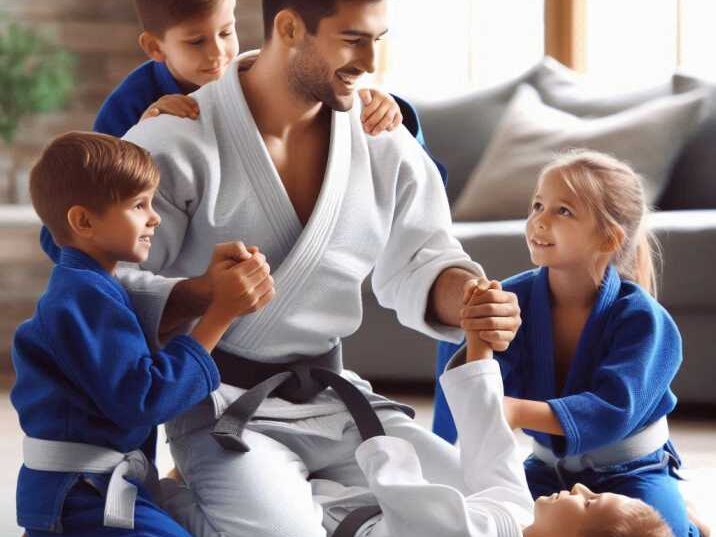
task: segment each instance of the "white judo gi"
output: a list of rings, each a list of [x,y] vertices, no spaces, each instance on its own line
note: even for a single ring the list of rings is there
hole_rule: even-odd
[[[161,182],[154,203],[163,220],[156,232],[149,260],[139,269],[120,273],[149,337],[155,337],[163,308],[177,279],[203,274],[216,243],[235,240],[260,247],[272,268],[277,297],[259,312],[238,318],[219,344],[220,349],[254,360],[278,363],[288,354],[318,355],[325,353],[358,328],[362,318],[361,285],[372,271],[372,287],[381,305],[395,310],[401,324],[437,338],[458,342],[463,336],[459,329],[425,322],[428,294],[437,276],[447,267],[459,267],[482,275],[480,266],[471,261],[451,234],[449,207],[437,168],[405,128],[370,138],[363,131],[358,111],[333,112],[329,156],[323,184],[313,212],[305,228],[299,220],[244,99],[237,69],[229,69],[223,79],[200,88],[194,95],[202,112],[198,121],[165,115],[139,123],[124,138],[150,150],[161,171]],[[325,508],[328,534],[347,510],[373,502],[353,453],[361,440],[342,402],[328,389],[306,404],[293,404],[275,397],[262,404],[244,436],[252,451],[245,454],[224,451],[208,434],[216,419],[245,390],[223,384],[206,403],[166,425],[175,462],[191,490],[175,490],[167,507],[196,537],[208,535],[238,535],[294,537],[324,536],[321,506],[328,481],[353,488]],[[456,449],[414,424],[388,400],[372,393],[369,385],[350,372],[344,373],[365,391],[382,418],[387,432],[413,442],[428,479],[463,488]]]
[[[515,439],[504,418],[502,379],[498,362],[491,359],[460,365],[444,373],[440,380],[459,432],[461,462],[467,491],[466,495],[448,485],[433,483],[423,474],[420,458],[411,444],[402,439],[385,436],[374,437],[361,444],[356,453],[357,460],[383,511],[382,518],[365,534],[374,537],[521,537],[523,528],[532,523],[533,502],[527,485],[521,457]]]

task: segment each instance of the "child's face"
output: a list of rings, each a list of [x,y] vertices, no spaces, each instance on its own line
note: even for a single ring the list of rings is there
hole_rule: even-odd
[[[205,84],[220,78],[239,51],[239,46],[234,17],[235,0],[224,0],[219,3],[214,11],[205,16],[182,22],[168,29],[162,39],[158,40],[161,58],[154,58],[165,62],[169,70],[185,91],[192,91]]]
[[[569,537],[580,535],[582,530],[589,527],[599,527],[611,524],[621,516],[627,504],[636,500],[617,494],[610,493],[596,494],[584,485],[577,484],[569,491],[562,491],[549,496],[542,496],[535,501],[535,520],[533,526],[533,534],[537,536],[556,536]]]
[[[154,234],[154,228],[159,225],[161,219],[151,206],[155,189],[150,189],[124,201],[112,205],[100,215],[95,217],[93,224],[93,245],[104,261],[111,265],[120,261],[140,263],[145,261],[148,257],[151,245],[151,238]]]
[[[596,261],[603,248],[604,241],[598,230],[596,219],[590,210],[572,191],[558,173],[552,173],[540,178],[526,226],[526,239],[532,261],[535,265],[553,268],[590,268]]]

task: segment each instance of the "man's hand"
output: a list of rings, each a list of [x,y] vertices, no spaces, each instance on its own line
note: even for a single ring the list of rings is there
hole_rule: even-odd
[[[191,335],[210,353],[236,317],[255,312],[262,308],[275,297],[274,281],[270,274],[270,268],[263,254],[255,247],[247,248],[240,242],[218,244],[206,273],[201,277],[209,282],[211,299],[208,306]]]
[[[199,113],[199,107],[196,101],[191,97],[180,94],[174,94],[170,95],[165,95],[149,106],[140,119],[140,121],[145,119],[159,116],[161,114],[168,114],[182,118],[198,119]]]
[[[358,92],[363,104],[363,110],[361,115],[364,131],[369,134],[375,136],[386,130],[391,131],[398,127],[402,123],[403,117],[398,105],[391,95],[383,93],[375,89],[362,89]]]
[[[493,352],[489,345],[481,339],[479,331],[470,330],[466,332],[466,341],[467,345],[466,356],[466,361],[471,362],[477,360],[488,359],[493,357]],[[465,292],[463,298],[463,304],[468,307],[476,302],[478,297],[494,286],[493,283],[484,278],[477,280],[470,280],[465,287]]]
[[[480,339],[484,341],[495,351],[505,351],[515,337],[517,331],[521,325],[520,310],[517,298],[514,293],[503,291],[498,281],[492,281],[488,290],[475,296],[469,305],[464,306],[461,311],[461,326],[466,332],[478,331]],[[475,279],[465,282],[463,302],[467,302],[467,297],[472,295],[472,291],[479,284],[479,280]]]
[[[231,317],[241,316],[257,311],[267,304],[275,296],[274,281],[270,274],[270,268],[263,254],[259,252],[257,248],[253,247],[246,250],[250,255],[248,259],[243,259],[238,262],[234,257],[217,257],[208,270],[212,285],[212,298],[209,309],[215,309]]]

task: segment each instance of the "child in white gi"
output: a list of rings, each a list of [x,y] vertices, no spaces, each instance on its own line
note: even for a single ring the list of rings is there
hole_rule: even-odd
[[[156,426],[182,413],[209,396],[219,385],[219,372],[209,353],[236,317],[258,310],[274,297],[273,282],[263,255],[234,243],[218,245],[208,273],[214,291],[210,306],[191,333],[171,338],[161,350],[151,351],[129,297],[114,275],[118,262],[145,262],[160,218],[151,206],[160,175],[148,152],[135,145],[106,135],[72,132],[53,140],[31,172],[30,188],[34,209],[62,246],[59,258],[33,317],[17,328],[12,355],[17,378],[11,396],[25,434],[24,463],[18,479],[17,496],[18,523],[33,537],[61,533],[75,537],[122,536],[189,536],[158,506],[154,494],[157,483],[154,465]]]
[[[470,331],[465,345],[453,356],[440,380],[459,432],[461,450],[460,454],[468,495],[446,485],[429,483],[424,479],[419,459],[412,444],[402,439],[385,436],[371,438],[359,446],[356,457],[384,514],[356,535],[364,537],[527,537],[671,537],[670,528],[654,510],[642,501],[611,493],[596,494],[581,485],[536,500],[532,517],[533,506],[515,439],[505,416],[500,366],[477,336],[478,331]],[[471,307],[475,298],[487,288],[482,283],[465,305]]]

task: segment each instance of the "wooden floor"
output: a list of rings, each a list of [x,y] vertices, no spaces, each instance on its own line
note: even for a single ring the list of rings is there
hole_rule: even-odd
[[[681,484],[684,494],[702,517],[712,528],[716,528],[716,436],[716,415],[711,419],[671,419],[670,424],[673,438],[685,462],[683,475],[688,479]],[[18,469],[21,463],[21,434],[15,413],[9,401],[7,385],[0,392],[0,459],[5,466],[0,468],[0,536],[7,537],[18,536],[22,533],[15,523],[15,482]],[[421,395],[406,395],[392,392],[391,396],[412,405],[417,411],[416,420],[429,429],[432,417],[430,396]],[[161,473],[165,474],[171,467],[171,461],[166,444],[162,440],[159,447],[158,464]],[[519,438],[526,454],[528,450],[528,444],[525,436],[520,434]]]

